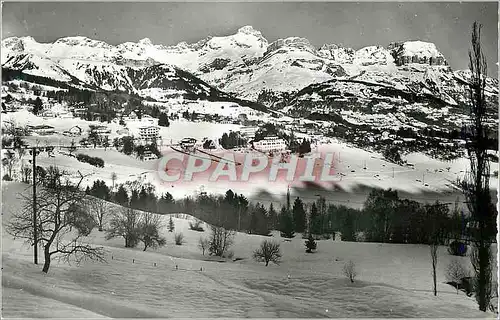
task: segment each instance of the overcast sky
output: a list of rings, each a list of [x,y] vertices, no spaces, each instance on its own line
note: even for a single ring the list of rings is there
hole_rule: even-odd
[[[79,35],[116,44],[128,41],[137,41],[148,36],[155,44],[173,45],[182,41],[195,42],[207,36],[234,34],[239,27],[249,25],[260,31],[269,42],[289,36],[305,37],[318,47],[325,43],[341,44],[356,49],[370,45],[386,45],[391,42],[401,40],[420,40],[434,42],[455,69],[466,69],[468,65],[467,51],[470,43],[470,30],[472,23],[476,20],[483,24],[482,40],[484,52],[487,57],[490,75],[497,77],[498,45],[498,2],[480,3],[398,3],[394,2],[380,3],[330,3],[312,2],[264,3],[250,2],[230,3],[226,2],[206,3],[83,3],[15,3],[3,2],[2,38],[13,36],[31,36],[40,42],[49,42],[61,37]]]

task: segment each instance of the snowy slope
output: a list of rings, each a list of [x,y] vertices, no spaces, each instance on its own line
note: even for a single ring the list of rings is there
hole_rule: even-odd
[[[4,63],[2,63],[2,68],[9,68],[9,69],[22,71],[25,73],[37,76],[45,77],[60,81],[65,82],[71,81],[71,78],[67,71],[61,67],[53,61],[48,58],[30,53],[18,53],[20,54],[10,55]]]
[[[272,239],[281,243],[282,261],[279,265],[264,266],[251,258],[253,252],[266,237],[236,232],[234,244],[231,249],[239,261],[223,260],[219,262],[201,253],[197,247],[198,239],[209,235],[209,226],[205,223],[203,232],[189,230],[189,222],[195,219],[188,214],[172,215],[176,233],[182,233],[187,241],[181,246],[174,245],[172,233],[165,227],[170,216],[163,216],[164,226],[159,233],[167,238],[167,246],[143,252],[141,248],[127,249],[121,238],[106,240],[103,232],[93,231],[86,241],[94,245],[102,246],[106,252],[106,264],[85,261],[80,264],[68,264],[54,260],[48,274],[40,273],[41,266],[32,264],[32,249],[6,233],[2,234],[3,252],[3,315],[7,317],[27,317],[96,318],[101,317],[120,318],[133,316],[143,318],[165,317],[186,318],[190,317],[259,318],[324,318],[341,316],[359,318],[367,317],[478,318],[492,318],[493,314],[480,312],[474,299],[446,284],[446,267],[452,259],[443,246],[438,249],[437,282],[438,296],[432,295],[428,246],[345,242],[318,239],[318,251],[313,255],[305,253],[303,240],[299,235],[287,243],[275,232]],[[6,181],[2,186],[2,196],[10,201],[2,201],[3,224],[7,223],[14,213],[23,207],[19,193],[27,191],[25,185]],[[353,285],[342,275],[342,268],[349,259],[355,262],[358,274]],[[469,267],[469,257],[458,258]]]
[[[39,43],[30,37],[3,39],[2,44],[2,64],[11,55],[22,52],[26,52],[49,58],[68,68],[72,74],[80,74],[81,78],[93,83],[100,82],[89,78],[101,78],[105,72],[115,72],[117,67],[112,65],[135,67],[145,67],[160,63],[172,65],[195,74],[212,85],[227,92],[235,93],[244,98],[255,100],[262,90],[274,90],[278,92],[295,92],[308,85],[348,75],[353,76],[372,71],[384,73],[388,78],[400,72],[394,65],[403,66],[415,62],[424,67],[432,64],[437,66],[446,65],[446,61],[434,44],[420,41],[409,41],[390,45],[386,48],[379,46],[370,46],[356,50],[332,44],[324,45],[318,49],[311,45],[307,39],[296,37],[281,39],[269,43],[260,32],[248,25],[239,29],[235,34],[224,36],[211,36],[192,44],[182,42],[174,46],[166,46],[152,43],[148,37],[137,42],[128,42],[114,46],[104,42],[83,37],[70,37],[62,38],[52,43]],[[113,79],[102,87],[126,88],[127,79]],[[111,70],[103,71],[104,67]]]

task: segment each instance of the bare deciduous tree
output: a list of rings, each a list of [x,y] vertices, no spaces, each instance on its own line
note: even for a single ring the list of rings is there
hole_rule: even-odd
[[[268,266],[269,262],[272,262],[279,265],[282,256],[279,243],[267,240],[264,240],[261,244],[259,248],[254,251],[253,256],[254,259],[259,262],[265,262],[265,265]]]
[[[26,153],[26,149],[25,149],[21,147],[19,147],[18,149],[17,147],[18,158],[19,159],[21,160],[22,158]]]
[[[166,245],[166,239],[158,234],[163,226],[160,215],[152,213],[143,213],[141,216],[141,220],[139,224],[139,230],[138,234],[139,240],[144,243],[144,252],[149,246],[155,249]]]
[[[2,160],[2,165],[6,167],[7,168],[9,177],[12,178],[12,172],[14,167],[17,162],[17,159],[14,152],[10,150],[6,150],[8,151],[5,154],[5,156]]]
[[[117,237],[123,237],[125,241],[125,247],[130,248],[136,247],[139,241],[139,221],[140,223],[139,215],[132,208],[123,207],[112,215],[114,216],[111,218],[109,227],[107,231],[106,238],[108,240]]]
[[[22,170],[23,182],[28,183],[30,182],[32,174],[32,168],[25,166],[27,167],[23,167]]]
[[[8,136],[11,140],[13,148],[18,150],[19,153],[23,152],[24,151],[19,151],[24,143],[24,142],[22,138],[28,135],[28,130],[27,126],[23,126],[18,124],[14,122],[4,122],[3,125],[2,132],[4,136]]]
[[[222,257],[224,254],[232,245],[234,241],[235,232],[231,230],[223,228],[224,227],[211,226],[211,233],[209,243],[209,254]]]
[[[109,203],[101,199],[94,197],[87,196],[85,202],[98,228],[98,230],[102,232],[104,229],[104,225],[106,224],[106,220],[107,216],[111,213],[112,208]]]
[[[76,185],[71,182],[68,173],[61,171],[55,167],[50,167],[47,171],[44,186],[37,190],[37,201],[36,205],[37,213],[37,243],[34,243],[33,226],[33,194],[23,195],[24,201],[23,209],[19,212],[14,212],[12,217],[6,226],[7,232],[16,238],[24,239],[31,245],[42,245],[44,249],[44,263],[42,271],[48,273],[53,256],[68,263],[73,259],[78,263],[85,260],[93,260],[105,263],[103,247],[94,247],[84,241],[95,226],[92,217],[80,204],[84,193],[78,188],[83,179],[82,175]]]
[[[459,259],[453,259],[448,265],[446,271],[446,278],[450,281],[454,283],[458,294],[459,289],[459,285],[461,282],[463,278],[468,277],[469,272],[463,264]]]
[[[202,254],[205,255],[205,251],[208,249],[209,245],[209,240],[206,238],[204,238],[200,237],[198,243],[198,247],[201,251],[202,249]]]
[[[343,274],[353,283],[355,278],[357,275],[355,264],[352,260],[351,260],[344,264],[343,269]]]
[[[436,297],[437,294],[437,276],[436,271],[438,259],[437,253],[439,245],[435,242],[430,244],[430,252],[432,264],[433,287],[433,292]]]

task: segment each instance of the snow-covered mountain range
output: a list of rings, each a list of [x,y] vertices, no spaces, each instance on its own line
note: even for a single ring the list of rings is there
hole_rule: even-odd
[[[420,41],[395,42],[385,46],[370,46],[356,50],[327,43],[317,50],[307,39],[295,37],[280,39],[270,43],[263,37],[262,33],[249,26],[244,26],[231,36],[209,37],[192,44],[182,42],[174,46],[154,45],[148,37],[135,43],[131,42],[114,45],[84,37],[72,37],[62,38],[52,43],[39,43],[31,37],[9,38],[2,41],[2,66],[9,67],[21,59],[28,60],[33,64],[41,63],[40,72],[52,77],[68,80],[65,71],[83,81],[98,85],[107,90],[131,90],[126,78],[122,78],[121,74],[126,67],[137,68],[159,64],[168,64],[189,72],[210,84],[226,92],[235,94],[242,98],[255,100],[263,90],[271,90],[275,92],[295,92],[311,84],[336,79],[345,79],[362,76],[368,80],[379,81],[389,81],[396,78],[394,85],[405,86],[428,80],[432,72],[454,77],[445,58],[434,44]],[[416,71],[413,66],[424,67]],[[118,79],[111,79],[113,73]],[[103,73],[110,74],[103,78]],[[96,79],[103,79],[102,83]]]
[[[316,48],[305,38],[291,37],[270,42],[260,33],[249,25],[228,36],[211,36],[192,44],[182,42],[174,46],[154,44],[148,39],[114,45],[84,37],[65,37],[50,43],[39,43],[31,37],[7,38],[2,41],[1,60],[3,70],[14,70],[33,76],[44,77],[93,89],[124,92],[146,99],[167,102],[174,98],[224,100],[229,101],[233,96],[293,116],[318,120],[334,120],[342,134],[351,139],[357,135],[352,132],[362,132],[363,144],[372,143],[376,134],[381,140],[387,130],[411,130],[415,133],[427,129],[449,132],[460,130],[466,120],[466,112],[468,71],[450,69],[446,59],[435,44],[421,41],[409,41],[393,42],[385,46],[377,45],[356,49],[330,44]],[[488,78],[487,99],[492,106],[492,120],[498,107],[498,79]],[[369,127],[370,135],[361,129]],[[331,132],[335,136],[340,132]]]

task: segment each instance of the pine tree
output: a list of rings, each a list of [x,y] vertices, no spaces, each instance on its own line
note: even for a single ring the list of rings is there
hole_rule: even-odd
[[[313,203],[310,210],[310,217],[309,228],[310,234],[319,235],[321,232],[321,218],[319,214],[318,207],[317,209],[316,203]]]
[[[168,230],[169,232],[173,232],[175,228],[175,226],[171,215],[169,219]]]
[[[302,200],[298,197],[297,197],[294,202],[292,210],[294,223],[295,225],[295,231],[301,233],[305,231],[306,227],[306,214]]]
[[[305,243],[306,248],[306,252],[308,253],[312,253],[317,248],[317,244],[314,239],[311,233],[309,231],[309,235],[308,238]]]
[[[354,213],[351,209],[347,209],[344,216],[344,220],[342,224],[341,235],[342,242],[343,241],[355,241],[355,234],[354,217]]]
[[[40,98],[41,97],[37,97],[34,102],[33,113],[34,115],[38,115],[39,113],[43,108],[43,103]]]
[[[305,154],[311,152],[311,146],[309,141],[304,138],[302,142],[298,148],[299,153],[301,154]]]
[[[168,213],[172,212],[175,202],[172,195],[168,192],[167,193],[162,195],[162,196],[158,201],[158,205],[160,213]]]
[[[293,218],[289,212],[286,208],[287,207],[282,207],[280,213],[280,231],[282,236],[286,238],[293,238],[295,233],[294,230]]]
[[[159,126],[168,127],[170,125],[168,117],[166,113],[160,113],[158,123]]]
[[[254,234],[264,235],[268,236],[270,232],[268,226],[268,220],[267,211],[264,206],[259,203],[257,203],[253,208],[253,209],[251,213],[250,226],[250,232]]]
[[[278,219],[278,215],[272,203],[271,203],[269,207],[268,212],[269,229],[271,230],[275,230],[277,229],[279,224]]]
[[[117,191],[114,196],[114,201],[123,206],[128,206],[129,204],[129,199],[128,194],[124,186],[122,185],[120,185]]]
[[[130,207],[136,209],[141,209],[139,199],[139,192],[136,190],[132,190],[130,200]]]

